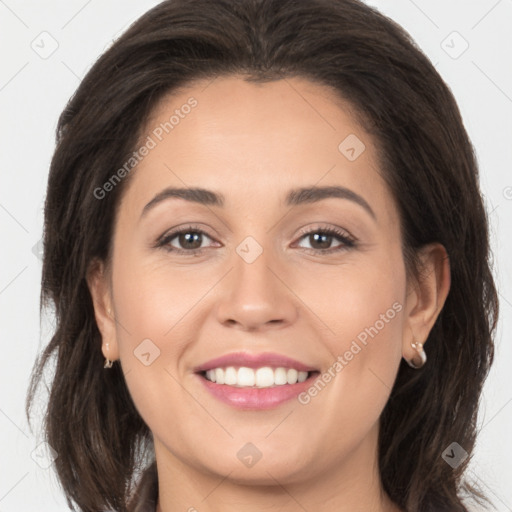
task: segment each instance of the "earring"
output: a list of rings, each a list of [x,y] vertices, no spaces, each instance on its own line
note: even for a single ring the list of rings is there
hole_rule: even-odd
[[[112,368],[113,363],[112,359],[111,361],[108,357],[105,360],[104,364],[104,368]],[[106,348],[108,354],[109,344],[110,343],[106,343]],[[111,310],[109,307],[108,311],[108,315],[111,316]]]
[[[104,368],[111,368],[113,364],[113,360],[112,362],[108,357],[105,359]],[[107,342],[106,345],[107,352],[108,354],[108,349],[109,345]]]
[[[426,354],[423,348],[423,343],[419,342],[415,342],[410,345],[417,351],[419,359],[419,362],[415,362],[414,360],[406,360],[409,366],[415,369],[419,369],[419,368],[423,367],[426,362],[427,358]]]

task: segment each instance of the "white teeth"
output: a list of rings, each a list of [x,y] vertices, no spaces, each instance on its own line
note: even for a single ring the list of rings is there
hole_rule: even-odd
[[[294,369],[288,369],[287,374],[287,383],[290,384],[296,383],[298,379],[298,371]]]
[[[224,372],[222,369],[218,368],[215,371],[215,381],[220,384],[224,384]]]
[[[274,384],[277,385],[283,385],[288,383],[287,380],[287,370],[284,368],[282,368],[281,367],[274,370]]]
[[[306,372],[298,372],[298,382],[303,382],[307,379],[308,373]]]
[[[255,382],[255,374],[254,370],[249,368],[242,367],[238,369],[237,380],[237,385],[242,386],[254,386]],[[223,372],[222,368],[215,370]]]
[[[224,373],[224,384],[231,385],[236,385],[237,381],[237,371],[232,367],[228,367]]]
[[[242,387],[252,387],[263,388],[288,384],[290,385],[305,381],[308,377],[308,372],[294,369],[264,367],[256,369],[241,367],[237,369],[233,367],[217,368],[206,371],[206,378],[212,382],[233,386]]]
[[[272,368],[268,367],[258,368],[255,374],[256,378],[256,387],[268,387],[273,386],[275,382],[274,371]]]

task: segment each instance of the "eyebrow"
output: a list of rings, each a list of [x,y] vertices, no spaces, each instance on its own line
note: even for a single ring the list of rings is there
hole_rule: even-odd
[[[363,207],[371,216],[375,220],[376,216],[373,210],[365,199],[353,191],[347,188],[339,186],[330,186],[320,187],[315,186],[294,189],[289,191],[286,197],[286,205],[291,206],[314,203],[327,198],[336,198],[349,200]],[[166,188],[157,194],[150,202],[146,204],[142,211],[141,218],[159,203],[170,198],[180,198],[187,201],[209,206],[223,207],[225,202],[225,197],[220,193],[201,188]]]

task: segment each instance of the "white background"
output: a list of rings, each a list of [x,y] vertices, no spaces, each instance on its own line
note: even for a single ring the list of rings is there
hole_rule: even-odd
[[[0,512],[56,512],[68,510],[51,468],[43,469],[31,457],[41,438],[30,433],[24,416],[24,404],[29,374],[36,355],[49,339],[49,326],[39,321],[39,300],[41,263],[37,255],[37,244],[41,237],[43,220],[42,213],[49,163],[54,147],[54,133],[58,116],[92,63],[132,21],[158,2],[154,1],[49,0],[44,2],[13,0],[0,0],[1,65],[0,70],[0,139],[2,143],[0,166],[0,227],[1,231],[0,300],[2,348],[0,382]],[[512,371],[512,346],[510,337],[512,310],[511,266],[512,256],[512,0],[372,0],[371,3],[410,32],[452,90],[460,106],[466,127],[475,146],[481,170],[481,185],[490,217],[496,276],[500,292],[501,316],[496,339],[497,344],[496,361],[485,387],[479,423],[482,429],[471,470],[501,512],[512,511]],[[59,44],[53,54],[44,59],[37,53],[51,50],[53,45]]]

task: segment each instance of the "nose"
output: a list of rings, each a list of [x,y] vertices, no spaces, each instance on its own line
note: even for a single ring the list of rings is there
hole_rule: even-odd
[[[237,255],[234,258],[234,267],[224,281],[219,299],[217,303],[217,317],[219,322],[226,326],[248,331],[265,331],[271,329],[279,329],[291,324],[296,320],[298,308],[297,297],[287,285],[285,277],[275,262],[270,261],[266,250],[259,257],[250,264]]]

